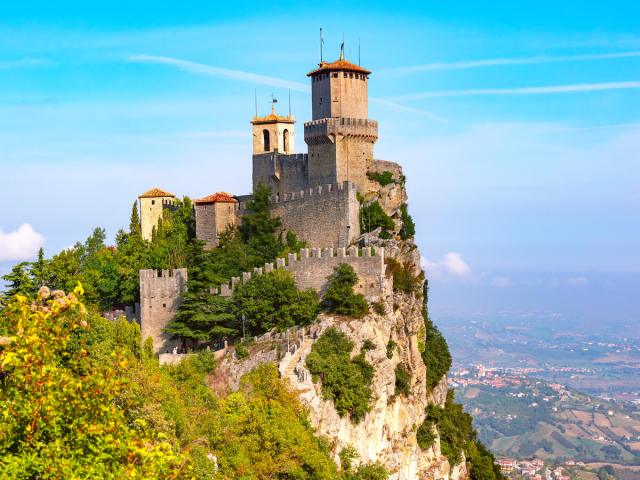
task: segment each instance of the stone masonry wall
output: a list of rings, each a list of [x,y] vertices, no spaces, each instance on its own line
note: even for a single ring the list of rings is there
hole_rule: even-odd
[[[273,193],[282,193],[298,191],[309,187],[308,182],[307,154],[295,154],[265,153],[253,156],[253,173],[252,177],[254,190],[260,182],[272,187]]]
[[[324,248],[302,249],[299,254],[289,254],[287,258],[280,258],[276,260],[276,264],[268,263],[263,267],[254,269],[254,273],[248,272],[243,273],[242,277],[233,277],[230,284],[222,284],[219,289],[214,289],[212,293],[230,297],[237,285],[246,283],[255,275],[271,272],[275,269],[282,269],[291,272],[299,289],[313,288],[322,296],[328,286],[328,278],[333,272],[335,267],[342,263],[350,264],[358,276],[358,282],[354,289],[357,293],[361,293],[370,301],[376,301],[391,292],[391,286],[385,276],[384,248],[378,248],[366,247],[360,250],[356,246],[346,248]]]
[[[186,289],[187,279],[187,269],[182,268],[171,271],[140,270],[140,282],[141,334],[143,343],[149,337],[153,339],[154,353],[168,353],[174,346],[178,346],[178,342],[171,340],[169,335],[165,334],[163,330],[169,322],[173,319],[182,300],[182,296]]]
[[[275,195],[271,207],[271,214],[281,218],[283,230],[290,230],[296,233],[299,239],[306,241],[313,247],[342,247],[347,246],[360,235],[359,216],[359,203],[356,197],[356,188],[354,184],[347,182],[340,184],[331,184],[282,195]]]

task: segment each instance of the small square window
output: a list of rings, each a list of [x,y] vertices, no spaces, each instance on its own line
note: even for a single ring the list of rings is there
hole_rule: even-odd
[[[166,303],[163,303],[163,308],[166,308]]]
[[[155,200],[152,200],[151,203],[153,205],[155,205]]]
[[[333,72],[332,75],[333,78],[337,78],[338,77],[338,73],[337,72]]]

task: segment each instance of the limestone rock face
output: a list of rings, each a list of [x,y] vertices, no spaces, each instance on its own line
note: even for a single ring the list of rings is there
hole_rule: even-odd
[[[307,334],[306,339],[295,354],[287,356],[280,361],[280,371],[308,408],[311,422],[318,434],[328,437],[335,445],[333,453],[338,464],[338,453],[349,444],[358,451],[360,463],[381,462],[388,470],[392,480],[437,479],[463,479],[468,477],[465,462],[452,468],[445,457],[441,455],[439,439],[428,451],[422,451],[416,441],[416,431],[425,418],[425,407],[431,403],[444,406],[447,390],[446,376],[431,392],[426,387],[426,368],[419,349],[420,335],[424,335],[422,295],[394,292],[383,298],[384,314],[373,312],[361,319],[355,319],[322,314]],[[371,410],[360,422],[354,423],[347,417],[339,417],[331,400],[323,400],[321,382],[314,383],[305,365],[305,359],[312,347],[313,341],[330,327],[345,333],[354,344],[352,355],[358,354],[365,340],[373,342],[375,348],[366,352],[365,357],[375,370],[372,386]],[[412,265],[417,277],[420,278],[419,253],[416,247],[409,242],[392,241],[384,241],[385,252],[403,264]],[[395,368],[400,363],[404,364],[411,376],[411,388],[408,396],[395,395]],[[396,343],[392,358],[387,358],[387,344],[391,339]]]

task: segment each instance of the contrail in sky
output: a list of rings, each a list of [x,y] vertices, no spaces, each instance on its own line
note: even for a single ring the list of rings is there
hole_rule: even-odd
[[[220,67],[169,57],[137,54],[128,56],[128,61],[135,63],[145,63],[167,65],[172,66],[191,73],[242,81],[279,88],[287,88],[297,92],[310,93],[310,86],[300,82],[296,82],[274,77],[256,74],[244,71]],[[419,114],[438,122],[446,122],[447,120],[437,115],[427,111],[394,102],[392,100],[370,97],[371,101],[395,110],[404,111]]]
[[[628,81],[624,82],[616,82],[594,83],[550,86],[513,88],[505,88],[501,89],[497,88],[479,89],[451,90],[424,92],[399,96],[389,98],[393,101],[406,101],[431,98],[456,97],[469,96],[491,96],[524,95],[553,94],[611,90],[632,89],[636,89],[640,88],[640,81]]]
[[[640,57],[640,51],[625,52],[602,54],[557,55],[555,56],[539,56],[512,58],[500,58],[477,60],[468,60],[449,62],[437,62],[419,65],[394,68],[379,71],[380,74],[403,74],[429,71],[466,69],[487,67],[517,65],[525,65],[568,62],[627,58]]]

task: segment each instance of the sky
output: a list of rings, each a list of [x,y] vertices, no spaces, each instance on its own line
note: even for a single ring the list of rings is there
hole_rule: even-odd
[[[49,256],[87,237],[96,225],[106,228],[110,238],[127,223],[132,204],[140,193],[156,186],[180,196],[200,197],[219,190],[248,194],[251,183],[251,120],[256,92],[260,114],[268,113],[272,93],[286,112],[290,89],[292,110],[297,119],[296,150],[304,153],[303,122],[311,118],[308,73],[319,61],[319,27],[324,28],[324,59],[336,59],[344,35],[346,58],[371,70],[369,117],[380,121],[376,158],[399,162],[406,171],[410,210],[417,223],[417,238],[430,282],[432,315],[553,315],[607,322],[640,320],[640,66],[640,3],[631,1],[591,2],[532,2],[277,2],[102,2],[9,2],[0,9],[0,226],[0,273],[6,273],[14,262],[31,259],[41,245]]]

